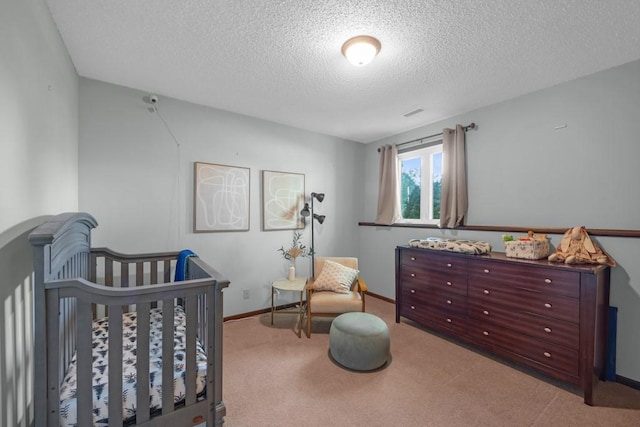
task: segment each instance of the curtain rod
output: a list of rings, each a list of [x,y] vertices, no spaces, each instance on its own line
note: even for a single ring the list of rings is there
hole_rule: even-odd
[[[420,141],[426,139],[428,139],[443,135],[442,131],[439,133],[423,137],[397,144],[395,145],[398,147]],[[466,126],[463,126],[463,129],[465,132],[471,129],[475,129],[477,125],[473,122]],[[380,152],[382,148],[378,148],[378,152]]]

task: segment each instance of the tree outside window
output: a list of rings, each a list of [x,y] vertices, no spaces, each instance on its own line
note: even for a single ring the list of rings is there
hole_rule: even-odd
[[[400,178],[401,210],[403,222],[422,223],[436,223],[440,216],[440,203],[442,183],[442,145],[438,144],[433,146],[399,154],[401,180]]]

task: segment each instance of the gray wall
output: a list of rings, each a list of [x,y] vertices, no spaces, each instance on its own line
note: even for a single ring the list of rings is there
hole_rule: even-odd
[[[27,234],[49,214],[76,210],[78,206],[77,180],[78,166],[77,111],[78,77],[43,0],[2,0],[0,4],[0,269],[0,403],[0,426],[23,426],[32,424],[32,316],[31,301],[32,253],[27,240]]]
[[[159,117],[143,99],[147,93],[87,79],[80,79],[80,209],[94,214],[99,224],[93,235],[93,243],[127,253],[191,249],[230,279],[231,285],[225,292],[224,316],[262,309],[270,305],[270,284],[273,279],[285,276],[288,265],[276,249],[291,243],[293,230],[261,231],[261,170],[304,173],[306,193],[325,192],[324,202],[315,204],[316,212],[327,216],[325,224],[315,226],[315,246],[319,255],[354,255],[358,248],[358,223],[361,211],[363,179],[362,144],[322,135],[159,96]],[[250,168],[250,232],[193,233],[193,163],[197,161]],[[298,275],[310,274],[310,258],[302,258],[297,261]],[[309,225],[303,231],[303,240],[310,245],[311,231]],[[296,295],[284,295],[280,302],[294,301]],[[243,300],[243,290],[249,290],[250,299]]]
[[[637,126],[640,115],[640,60],[625,65],[471,112],[368,145],[365,154],[365,198],[362,221],[374,221],[377,202],[378,147],[386,143],[397,143],[440,132],[442,128],[475,122],[479,129],[467,132],[467,156],[470,206],[467,225],[511,225],[529,228],[544,227],[566,228],[581,225],[591,228],[640,230],[640,168],[637,163],[640,155]],[[636,332],[640,321],[640,240],[632,238],[595,237],[601,246],[619,263],[612,271],[611,305],[618,307],[617,374],[640,382],[640,335]],[[411,239],[429,236],[476,239],[490,242],[496,251],[503,251],[500,232],[466,232],[420,229],[361,227],[359,257],[371,291],[394,299],[394,247]],[[550,236],[555,247],[561,235]]]

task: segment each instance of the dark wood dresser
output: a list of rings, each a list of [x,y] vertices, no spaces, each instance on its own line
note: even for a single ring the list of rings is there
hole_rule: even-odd
[[[570,265],[551,263],[545,260],[536,261],[508,258],[502,253],[491,253],[487,255],[472,255],[400,246],[396,250],[396,323],[402,316],[425,327],[445,334],[495,355],[524,365],[548,376],[581,387],[585,404],[593,405],[593,386],[598,377],[603,379],[606,354],[607,314],[609,303],[610,267],[597,265]]]

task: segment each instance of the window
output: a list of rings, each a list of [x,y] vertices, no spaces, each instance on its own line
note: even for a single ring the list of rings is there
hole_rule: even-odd
[[[442,181],[442,141],[440,140],[435,143],[426,147],[403,152],[398,154],[398,158],[400,166],[400,190],[402,222],[409,223],[436,224],[440,217],[440,201]]]

